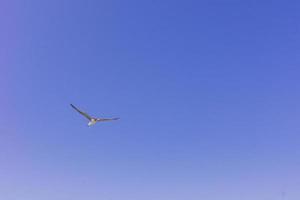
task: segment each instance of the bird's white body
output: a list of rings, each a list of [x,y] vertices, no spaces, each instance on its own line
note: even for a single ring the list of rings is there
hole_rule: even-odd
[[[92,126],[92,125],[96,124],[97,121],[94,119],[92,119],[88,122],[88,126]]]

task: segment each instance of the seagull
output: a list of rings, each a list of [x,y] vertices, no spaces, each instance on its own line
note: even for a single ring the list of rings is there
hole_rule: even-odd
[[[84,112],[83,112],[76,107],[72,104],[70,104],[72,108],[73,108],[78,112],[89,120],[88,125],[89,126],[91,126],[97,123],[98,122],[110,121],[114,120],[118,120],[120,118],[96,118],[92,117],[86,113]]]

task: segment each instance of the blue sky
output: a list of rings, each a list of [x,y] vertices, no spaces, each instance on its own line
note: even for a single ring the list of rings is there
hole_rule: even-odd
[[[299,64],[300,42],[300,3],[296,1],[172,1],[140,1],[132,0],[126,1],[64,0],[42,1],[32,0],[24,2],[7,0],[0,3],[1,45],[0,49],[1,95],[2,113],[0,117],[0,196],[8,200],[66,200],[98,199],[117,200],[178,200],[184,199],[197,200],[201,199],[212,200],[296,200],[300,198],[299,186],[300,150],[299,106],[300,98]],[[70,102],[94,116],[120,117],[120,121],[98,124],[88,129],[87,121],[70,107]]]

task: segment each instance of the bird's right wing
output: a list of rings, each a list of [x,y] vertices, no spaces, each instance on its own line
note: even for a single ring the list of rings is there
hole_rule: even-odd
[[[83,112],[76,107],[72,104],[70,104],[72,108],[73,108],[78,112],[84,116],[89,120],[93,119],[92,118],[92,117],[87,114],[88,113]]]
[[[101,122],[106,121],[111,121],[121,119],[119,118],[97,118],[96,120]]]

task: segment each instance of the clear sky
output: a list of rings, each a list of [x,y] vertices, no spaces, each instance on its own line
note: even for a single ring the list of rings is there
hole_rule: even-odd
[[[300,67],[300,1],[239,1],[235,0],[189,1],[153,0],[149,1],[127,0],[27,0],[1,0],[0,5],[0,106],[0,199],[12,200],[201,200],[300,200],[300,194]],[[98,124],[89,128],[86,120],[70,107],[70,102],[94,116],[105,117],[121,117],[119,121]]]

